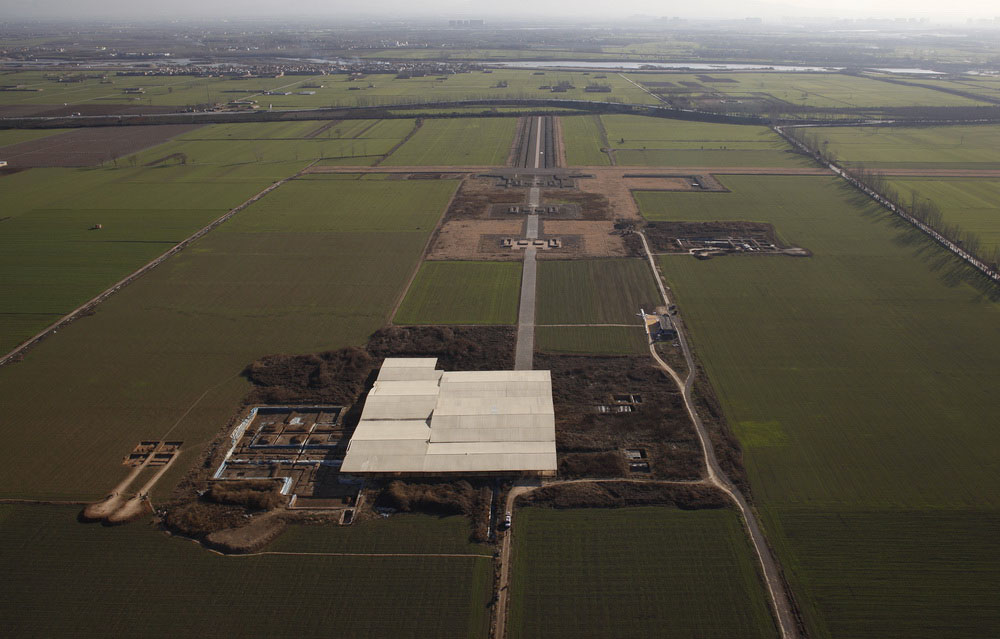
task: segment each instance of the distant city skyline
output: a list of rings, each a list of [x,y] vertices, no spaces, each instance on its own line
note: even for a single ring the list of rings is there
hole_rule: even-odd
[[[757,17],[773,20],[785,17],[928,18],[937,22],[963,22],[970,18],[1000,18],[1000,7],[992,0],[959,0],[945,4],[932,0],[885,0],[875,3],[865,0],[843,0],[835,4],[820,0],[707,0],[699,3],[628,0],[611,4],[596,0],[579,0],[570,7],[558,0],[512,0],[502,4],[463,0],[444,0],[428,3],[416,3],[400,0],[373,0],[362,4],[342,1],[302,0],[291,6],[260,0],[176,0],[168,4],[151,0],[0,0],[0,9],[7,20],[20,18],[69,19],[87,18],[158,19],[268,17],[293,19],[309,16],[328,18],[344,17],[415,18],[484,18],[494,20],[526,20],[534,16],[541,18],[561,17],[569,21],[576,19],[627,19],[635,15],[676,16],[691,19],[730,19]]]

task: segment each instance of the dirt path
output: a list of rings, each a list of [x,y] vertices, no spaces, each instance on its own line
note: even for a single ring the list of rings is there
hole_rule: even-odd
[[[0,359],[0,366],[15,361],[37,343],[58,329],[85,314],[123,288],[205,235],[232,217],[286,182],[304,174],[316,161],[291,176],[278,180],[247,200],[172,247],[162,255],[149,262],[64,316],[56,322],[15,348]]]
[[[406,136],[391,148],[385,155],[380,158],[370,167],[365,167],[369,169],[377,167],[391,156],[395,152],[412,138],[419,130],[422,127],[423,121],[419,118],[414,121],[414,127]],[[336,171],[327,171],[331,173]]]
[[[447,215],[453,204],[455,198],[462,188],[461,182],[455,189],[453,193],[438,219],[426,242],[420,259],[416,264],[406,284],[397,299],[387,319],[387,323],[391,325],[392,321],[399,309],[419,271],[421,266],[427,259],[433,244],[437,237]]]
[[[694,406],[692,391],[696,370],[688,341],[679,318],[675,318],[674,323],[689,373],[684,380],[656,353],[655,343],[650,343],[650,353],[664,371],[668,373],[681,391],[686,410],[693,425],[702,447],[708,482],[726,493],[736,504],[742,515],[761,567],[774,613],[783,639],[799,639],[801,635],[795,613],[777,562],[767,543],[755,512],[749,505],[740,491],[730,481],[718,463],[711,440]],[[665,305],[669,307],[672,303],[644,234],[639,233],[641,240]]]

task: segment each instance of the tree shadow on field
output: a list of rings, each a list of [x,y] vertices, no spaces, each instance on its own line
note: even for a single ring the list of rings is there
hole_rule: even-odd
[[[877,224],[885,225],[890,233],[893,244],[908,251],[916,259],[927,266],[930,271],[937,274],[942,284],[949,288],[956,288],[965,283],[978,293],[976,301],[1000,302],[1000,286],[907,221],[876,203],[868,197],[845,184],[843,188],[852,191],[847,199],[857,208],[862,217]]]

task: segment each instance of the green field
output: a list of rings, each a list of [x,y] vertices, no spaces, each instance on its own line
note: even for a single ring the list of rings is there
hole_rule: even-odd
[[[0,131],[0,147],[11,145],[46,137],[57,134],[65,133],[68,129],[38,129],[34,130],[18,129],[6,129]],[[0,151],[0,159],[4,159],[2,153]]]
[[[813,166],[812,161],[802,155],[789,150],[777,151],[773,150],[717,149],[696,150],[692,149],[654,149],[623,149],[615,152],[618,165],[627,166],[699,167],[806,167]]]
[[[384,164],[388,166],[477,166],[501,166],[505,164],[512,145],[517,123],[517,118],[469,118],[465,119],[433,119],[425,121],[417,133],[391,155]]]
[[[944,127],[838,127],[807,129],[806,136],[815,136],[839,160],[848,165],[863,164],[870,167],[889,168],[999,168],[1000,162],[1000,126],[948,126]]]
[[[535,326],[535,339],[536,349],[542,352],[566,354],[600,354],[615,355],[640,354],[647,352],[648,336],[642,326],[630,327],[597,327],[583,326],[569,327]]]
[[[140,164],[159,163],[171,164],[175,162],[171,155],[184,153],[187,164],[230,165],[265,164],[319,160],[334,162],[346,160],[353,165],[371,165],[383,157],[413,129],[413,120],[400,119],[396,120],[352,120],[341,122],[321,121],[225,124],[202,127],[140,154],[138,160]],[[328,125],[332,126],[313,137],[305,137]]]
[[[6,594],[2,616],[6,635],[24,637],[114,637],[126,632],[145,636],[252,637],[299,636],[402,637],[487,637],[492,566],[489,557],[455,557],[217,556],[186,540],[168,537],[143,523],[114,528],[76,523],[76,507],[0,506],[0,541],[5,549],[0,561],[5,576],[18,586]],[[301,553],[317,546],[342,552],[365,552],[373,545],[362,539],[353,540],[326,526],[289,532],[291,538],[280,543]],[[449,535],[457,547],[456,527],[442,526],[428,516],[419,527],[403,526],[401,532],[418,532],[423,539]],[[436,552],[413,548],[400,535],[401,547],[393,539],[377,545],[377,552]],[[314,540],[327,536],[342,541],[319,544]]]
[[[971,272],[922,235],[839,182],[829,178],[728,176],[722,179],[732,194],[640,193],[636,200],[650,219],[706,220],[739,219],[772,222],[784,239],[814,251],[811,258],[724,258],[707,261],[663,258],[660,264],[685,315],[695,348],[741,442],[756,501],[814,637],[935,637],[946,627],[948,637],[982,637],[1000,621],[993,599],[1000,574],[995,535],[1000,499],[994,488],[1000,481],[1000,434],[995,428],[994,390],[1000,382],[1000,341],[995,330],[1000,304]],[[988,549],[974,571],[962,571],[982,549]],[[932,543],[943,550],[927,555]]]
[[[681,510],[670,508],[641,508],[570,510],[527,508],[518,512],[515,528],[508,631],[511,638],[689,637],[693,639],[777,637],[755,558],[737,514],[731,510]]]
[[[393,320],[395,324],[516,324],[522,266],[520,262],[444,262],[430,261],[422,265]]]
[[[6,275],[0,279],[0,351],[4,353],[213,220],[265,188],[275,180],[258,166],[224,168],[176,166],[160,168],[84,169],[32,169],[0,178],[4,195],[4,209],[0,232],[0,268]],[[273,165],[274,172],[292,174],[300,165]],[[102,230],[89,230],[96,224],[102,224]]]
[[[899,193],[902,202],[906,203],[928,199],[940,207],[945,224],[957,224],[967,231],[976,233],[981,239],[984,248],[995,251],[1000,249],[1000,181],[978,178],[956,178],[952,179],[930,178],[894,178],[889,182]]]
[[[959,76],[955,75],[948,78],[932,77],[908,78],[908,82],[927,87],[934,87],[960,91],[980,97],[995,100],[1000,98],[1000,80],[994,76],[985,76],[971,75]]]
[[[78,320],[36,346],[22,363],[0,368],[0,400],[5,448],[0,457],[0,484],[4,497],[91,499],[99,497],[125,474],[120,460],[141,439],[174,438],[185,441],[181,463],[170,470],[175,481],[231,418],[249,387],[240,372],[253,360],[270,353],[315,352],[364,343],[369,334],[386,323],[391,309],[418,261],[429,234],[457,184],[451,181],[298,180],[289,182],[102,304],[94,316]],[[40,473],[35,458],[42,450],[53,464]]]
[[[715,94],[728,99],[752,98],[761,93],[794,105],[827,108],[840,108],[914,106],[971,106],[988,104],[980,101],[924,88],[882,82],[874,79],[835,73],[730,73],[710,71],[706,74],[674,73],[633,73],[628,76],[639,83],[659,83],[670,82],[667,95],[689,95],[706,96]],[[723,81],[719,82],[703,81],[700,75]],[[683,82],[693,83],[687,87]]]
[[[593,115],[560,117],[567,162],[568,166],[595,166],[610,165],[609,156],[600,149],[606,146],[602,139],[600,129],[600,116]]]
[[[617,164],[625,166],[683,166],[694,167],[739,166],[790,167],[811,166],[811,161],[804,156],[792,151],[790,146],[767,127],[697,122],[633,115],[562,117],[568,164],[573,165],[590,165],[608,164],[607,156],[599,150],[606,145],[600,133],[600,122],[605,127],[609,146],[613,149]]]
[[[379,518],[365,521],[359,520],[349,526],[325,525],[291,525],[273,542],[266,547],[267,552],[310,552],[403,553],[472,554],[489,556],[493,553],[489,546],[469,541],[470,520],[464,516],[439,516],[420,514],[397,514],[387,519]]]
[[[487,73],[477,72],[398,79],[395,74],[373,74],[356,81],[347,75],[305,76],[242,79],[183,76],[152,76],[120,77],[108,74],[112,84],[104,84],[97,78],[62,83],[46,78],[44,71],[24,71],[6,74],[5,82],[43,90],[37,91],[0,92],[0,105],[84,105],[183,106],[224,103],[236,100],[253,100],[262,108],[282,109],[351,106],[398,106],[416,102],[467,100],[498,98],[545,98],[610,101],[650,104],[656,101],[653,97],[613,72],[600,80],[585,72],[547,71],[542,75],[534,75],[534,71],[507,69]],[[612,93],[589,93],[584,90],[592,81],[612,86]],[[562,93],[554,93],[547,87],[566,81],[574,88]],[[143,87],[145,94],[125,95],[125,87]],[[292,95],[262,95],[265,90],[278,90]],[[507,82],[503,89],[496,85]]]
[[[543,260],[538,265],[536,324],[642,324],[636,316],[641,306],[650,311],[657,303],[662,303],[647,262],[641,258],[580,260],[565,261]]]

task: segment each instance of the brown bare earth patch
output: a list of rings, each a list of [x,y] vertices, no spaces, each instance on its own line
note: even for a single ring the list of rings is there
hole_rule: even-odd
[[[80,128],[60,134],[4,147],[4,157],[14,168],[95,166],[167,141],[178,135],[197,129],[201,125],[172,124],[170,125]]]
[[[578,209],[580,218],[586,220],[604,220],[611,219],[609,201],[603,193],[591,191],[561,189],[563,190],[543,190],[540,194],[543,205],[550,203],[575,205]]]
[[[501,247],[499,241],[494,242],[483,240],[484,236],[508,237],[520,237],[523,232],[524,220],[471,220],[462,219],[447,222],[442,226],[433,242],[427,260],[521,260],[521,253]]]
[[[286,523],[279,513],[271,512],[251,518],[249,524],[233,528],[227,528],[206,534],[204,540],[205,545],[221,552],[231,554],[242,554],[255,552],[260,550],[279,536],[286,529]]]
[[[485,219],[489,217],[490,207],[494,204],[520,204],[524,202],[525,196],[525,191],[520,189],[499,189],[495,187],[495,180],[483,178],[468,178],[462,182],[445,215],[445,221],[461,219]]]
[[[573,257],[613,257],[629,255],[623,236],[616,231],[614,221],[544,220],[541,223],[542,239],[551,237],[564,238],[568,250],[572,248]],[[536,254],[539,259],[566,257],[565,252],[557,251],[540,251]],[[579,237],[581,242],[571,247],[572,237]]]

